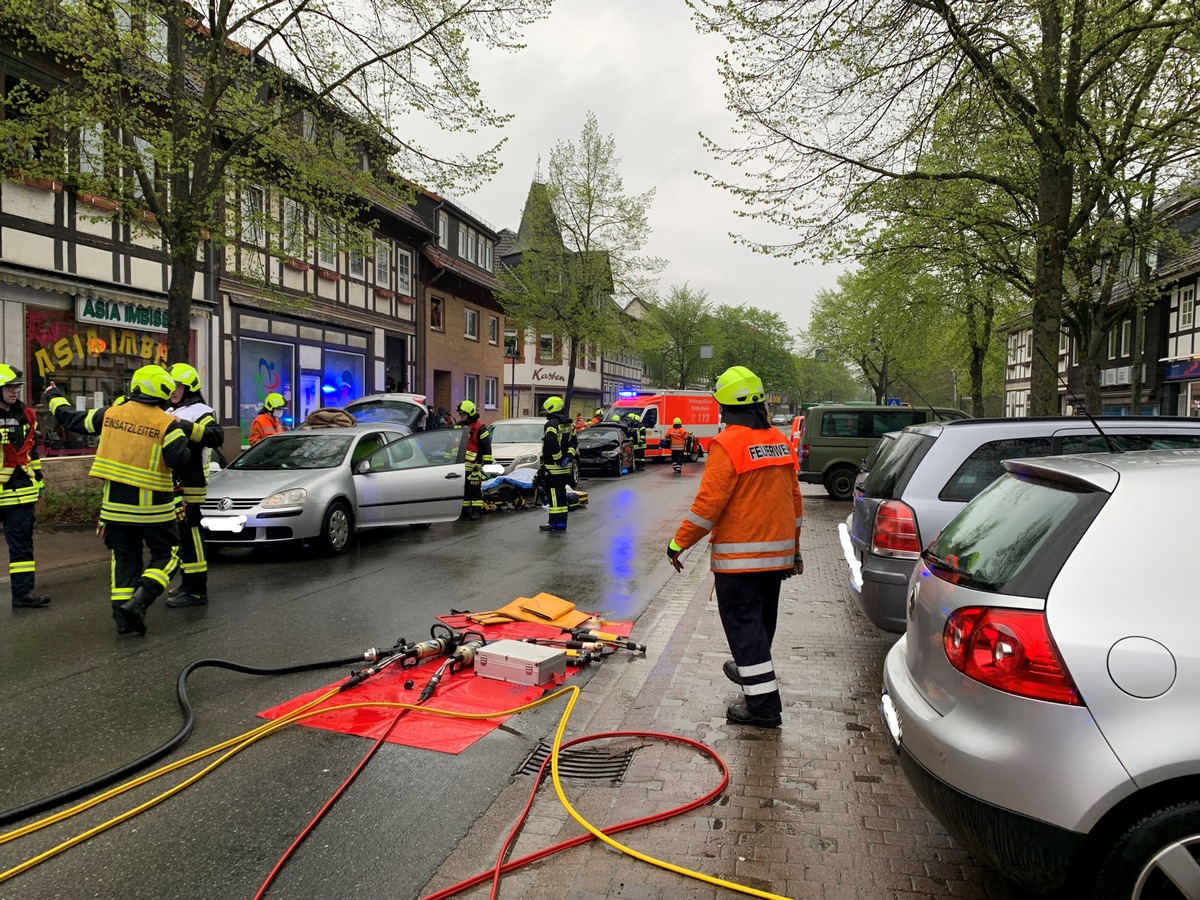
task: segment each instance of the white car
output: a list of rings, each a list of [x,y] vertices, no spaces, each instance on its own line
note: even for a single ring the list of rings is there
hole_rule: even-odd
[[[546,419],[539,417],[501,418],[490,425],[493,459],[496,464],[502,466],[506,475],[520,468],[537,468],[540,463],[542,442],[546,427]],[[576,463],[575,480],[579,478],[578,467]]]

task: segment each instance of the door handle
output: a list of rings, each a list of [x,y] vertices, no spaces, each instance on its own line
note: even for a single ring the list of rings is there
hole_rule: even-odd
[[[451,472],[444,477],[447,479],[457,479],[463,476],[456,472]]]

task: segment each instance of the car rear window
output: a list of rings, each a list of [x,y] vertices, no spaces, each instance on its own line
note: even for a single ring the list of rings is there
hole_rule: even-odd
[[[885,449],[873,462],[863,483],[863,496],[880,499],[891,499],[897,496],[902,488],[901,481],[907,482],[907,475],[916,468],[934,442],[933,436],[911,431],[901,433],[895,440],[880,443]]]
[[[1108,436],[1116,447],[1123,451],[1132,451],[1170,449],[1200,449],[1200,434],[1109,434]],[[1110,446],[1100,434],[1091,435],[1071,435],[1062,437],[1060,453],[1064,454],[1110,452]]]
[[[1007,595],[1045,598],[1059,571],[1108,498],[1103,491],[1085,490],[1059,483],[1006,473],[996,480],[948,524],[923,555],[934,574],[964,586]]]
[[[414,429],[425,411],[418,405],[398,400],[365,400],[346,405],[347,411],[353,415],[357,421],[364,423],[399,423]]]
[[[1046,456],[1051,455],[1051,440],[1048,436],[1027,438],[1007,439],[988,442],[975,449],[959,467],[944,486],[938,495],[940,500],[965,502],[971,500],[1004,473],[1002,460]]]

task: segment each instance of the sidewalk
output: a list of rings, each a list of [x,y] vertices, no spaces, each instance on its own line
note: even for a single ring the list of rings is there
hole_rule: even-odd
[[[850,594],[835,525],[847,515],[848,505],[828,500],[821,489],[802,486],[805,496],[804,575],[784,582],[774,658],[784,706],[784,727],[769,731],[726,723],[725,708],[741,696],[720,670],[729,652],[710,591],[707,554],[700,547],[686,555],[686,572],[674,577],[635,626],[632,638],[649,646],[645,658],[619,653],[603,663],[584,687],[563,740],[604,731],[663,731],[702,742],[727,762],[731,779],[721,798],[690,813],[615,836],[622,844],[672,864],[783,897],[828,900],[936,897],[1015,898],[1019,896],[957,847],[915,797],[886,745],[877,709],[882,661],[895,637],[877,631],[858,613]],[[593,840],[504,877],[499,896],[513,900],[597,900],[614,897],[659,900],[735,897],[738,893],[647,864]],[[719,783],[717,767],[698,751],[680,744],[628,739],[583,745],[580,749],[638,749],[621,783],[564,778],[563,788],[574,807],[597,828],[686,804]],[[491,867],[531,788],[532,777],[518,774],[464,838],[424,891],[429,894]],[[547,777],[509,860],[584,833],[559,803]],[[457,896],[488,897],[489,882]]]
[[[39,529],[34,532],[34,548],[37,575],[41,576],[60,570],[94,564],[108,561],[110,555],[101,538],[96,535],[94,525],[53,531]],[[7,570],[0,572],[0,584],[8,584]]]

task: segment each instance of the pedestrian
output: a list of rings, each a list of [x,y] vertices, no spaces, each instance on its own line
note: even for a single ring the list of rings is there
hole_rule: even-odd
[[[632,435],[634,447],[634,466],[636,471],[644,471],[646,455],[646,428],[642,423],[640,415],[631,413],[628,418],[631,423]]]
[[[594,412],[592,417],[587,424],[590,426],[594,426],[600,424],[604,419],[603,409],[597,408]]]
[[[718,610],[733,658],[722,666],[726,677],[743,688],[744,702],[731,704],[726,710],[729,722],[767,728],[782,724],[782,706],[771,656],[771,646],[776,628],[781,581],[804,571],[800,547],[802,504],[797,477],[797,459],[783,435],[769,424],[762,381],[746,367],[734,366],[720,375],[713,392],[726,427],[712,441],[699,491],[666,551],[675,570],[682,571],[679,555],[711,532],[710,547]]]
[[[574,427],[577,432],[582,430],[587,426],[583,418],[582,413],[578,413],[574,422]]]
[[[113,556],[110,568],[112,613],[118,634],[146,634],[145,613],[170,581],[179,563],[177,552],[179,541],[173,486],[173,472],[183,469],[191,461],[187,424],[164,411],[176,386],[168,371],[157,365],[145,365],[134,372],[125,404],[76,411],[52,381],[43,396],[61,426],[72,432],[101,435],[90,474],[105,481],[99,530]],[[149,549],[149,564],[144,563],[144,547]]]
[[[681,472],[685,456],[685,451],[690,435],[683,427],[681,418],[675,417],[672,425],[667,431],[667,436],[670,448],[673,471],[677,474]]]
[[[284,431],[283,423],[276,414],[276,410],[282,410],[286,405],[286,400],[282,395],[276,392],[271,392],[264,398],[263,406],[251,425],[248,443],[251,447],[266,438]]]
[[[0,465],[0,517],[8,549],[12,608],[43,608],[52,601],[48,595],[35,594],[35,566],[33,537],[35,525],[35,505],[41,495],[44,484],[37,444],[37,419],[35,410],[22,402],[21,397],[25,383],[21,370],[0,363],[0,443],[3,447],[3,459]]]
[[[210,457],[213,451],[221,446],[224,438],[223,429],[215,420],[213,408],[206,404],[201,393],[200,376],[194,367],[186,363],[177,363],[168,370],[176,385],[170,397],[171,405],[166,411],[185,423],[190,459],[187,465],[176,473],[177,490],[182,493],[183,509],[179,552],[181,583],[167,598],[165,606],[171,608],[207,605],[207,565],[200,522],[202,505],[206,499]]]
[[[553,396],[544,401],[542,408],[547,418],[543,439],[541,455],[541,471],[549,505],[549,518],[547,523],[538,527],[541,532],[566,532],[569,509],[567,488],[572,476],[574,429],[561,397]]]
[[[493,463],[490,429],[480,421],[480,417],[475,404],[469,400],[463,400],[458,407],[459,419],[458,426],[468,430],[465,461],[466,481],[464,488],[463,510],[462,517],[470,521],[481,521],[484,504],[481,485],[484,479],[483,466]]]

